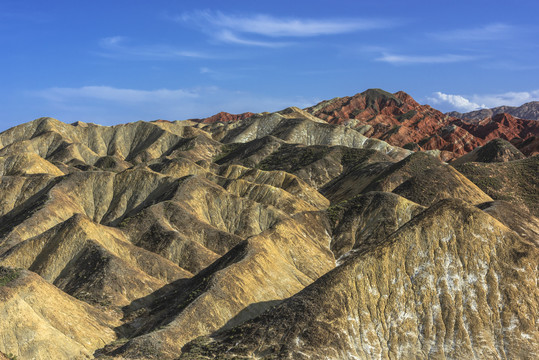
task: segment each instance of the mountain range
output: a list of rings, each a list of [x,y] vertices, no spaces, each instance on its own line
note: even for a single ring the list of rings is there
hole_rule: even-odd
[[[427,105],[420,105],[404,92],[391,94],[375,88],[353,96],[325,101],[306,109],[292,107],[272,113],[218,114],[210,118],[175,121],[138,122],[107,127],[83,122],[71,124],[43,117],[0,133],[0,358],[39,359],[272,359],[469,358],[532,359],[539,358],[539,295],[537,284],[539,265],[539,157],[537,150],[538,122],[501,114],[477,123],[445,115]]]
[[[444,161],[450,161],[496,138],[500,138],[510,141],[528,156],[539,153],[539,122],[498,112],[480,118],[481,121],[471,121],[443,113],[427,105],[420,105],[409,95],[401,91],[392,94],[379,89],[370,89],[350,97],[334,98],[303,110],[308,113],[331,124],[344,125],[354,129],[366,136],[383,140],[393,145],[416,151],[433,151]],[[194,120],[201,123],[232,122],[252,116],[252,112],[237,115],[221,113],[208,118]],[[524,104],[520,109],[530,110],[535,103]]]
[[[465,113],[460,113],[455,111],[447,113],[448,115],[468,120],[482,120],[489,117],[502,113],[506,113],[518,118],[524,119],[535,120],[539,120],[539,101],[532,101],[517,107],[511,106],[501,106],[488,109],[482,109],[469,112]]]

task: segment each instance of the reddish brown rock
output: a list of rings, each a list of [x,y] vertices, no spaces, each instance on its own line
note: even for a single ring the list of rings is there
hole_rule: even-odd
[[[487,118],[474,125],[463,120],[455,120],[453,124],[464,129],[476,137],[480,138],[487,141],[497,138],[502,138],[507,140],[511,140],[515,138],[519,138],[524,140],[528,138],[539,134],[539,122],[532,120],[525,120],[516,118],[505,113],[495,115],[491,118]]]
[[[416,143],[415,150],[440,150],[444,155],[444,159],[448,160],[465,154],[495,138],[500,138],[521,143],[531,137],[539,135],[539,122],[519,119],[507,114],[498,114],[491,118],[487,118],[479,122],[472,122],[445,115],[427,105],[420,105],[409,95],[401,91],[392,94],[379,89],[370,89],[350,97],[345,97],[324,101],[306,110],[316,116],[332,124],[343,124],[357,129],[367,136],[381,139],[392,145],[409,148]],[[537,146],[530,143],[525,143],[529,148],[524,154],[534,154]]]
[[[208,124],[211,124],[217,122],[233,122],[245,119],[254,115],[254,113],[248,112],[243,113],[239,114],[232,114],[225,112],[221,112],[219,113],[214,115],[206,118],[200,119],[192,119],[192,121]]]
[[[537,136],[528,137],[525,141],[519,138],[515,138],[511,140],[511,143],[517,147],[524,155],[529,156],[533,156],[539,154],[539,135],[535,135]]]

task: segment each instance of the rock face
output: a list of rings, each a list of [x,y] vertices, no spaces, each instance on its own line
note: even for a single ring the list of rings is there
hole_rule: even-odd
[[[234,118],[222,114],[213,121],[140,122],[109,127],[79,122],[71,125],[44,117],[0,133],[0,353],[24,359],[142,359],[289,358],[293,359],[394,358],[538,358],[539,346],[537,287],[539,220],[537,210],[537,157],[527,157],[505,140],[493,140],[449,164],[442,161],[444,152],[420,151],[423,145],[400,147],[391,144],[398,136],[385,141],[368,136],[367,128],[354,121],[372,121],[372,129],[383,129],[382,123],[400,116],[402,123],[427,115],[445,122],[453,120],[430,108],[419,105],[404,93],[391,94],[374,89],[352,98],[329,101],[307,110],[292,107],[273,113],[251,114]],[[414,131],[422,136],[437,127],[427,121]],[[338,125],[338,115],[352,117],[348,126]]]
[[[537,293],[537,247],[523,243],[513,232],[485,213],[460,201],[443,200],[414,218],[389,236],[360,245],[345,263],[330,272],[296,295],[257,318],[235,328],[188,344],[181,359],[200,358],[259,358],[273,354],[278,358],[302,359],[405,358],[510,358],[533,359],[539,355],[539,335],[535,317],[528,317],[528,312],[537,310],[537,295],[522,300],[521,292]]]
[[[476,124],[472,124],[461,121],[456,121],[455,124],[463,128],[474,136],[488,141],[489,140],[498,138],[502,138],[506,140],[521,139],[525,140],[532,136],[537,136],[539,133],[539,122],[530,120],[524,120],[516,118],[508,114],[503,113],[492,116],[492,118],[488,118],[478,122]]]

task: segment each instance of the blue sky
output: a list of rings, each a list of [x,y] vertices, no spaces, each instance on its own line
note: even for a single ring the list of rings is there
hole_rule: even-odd
[[[304,107],[332,97],[352,95],[368,88],[380,88],[392,92],[404,90],[421,103],[427,103],[443,111],[455,110],[466,111],[481,107],[516,105],[539,99],[539,2],[535,0],[506,2],[474,0],[386,1],[191,1],[153,0],[65,1],[3,0],[0,4],[0,99],[1,111],[0,130],[43,116],[51,116],[65,122],[84,121],[109,125],[131,121],[161,119],[177,120],[209,116],[217,112],[274,111],[292,105]]]

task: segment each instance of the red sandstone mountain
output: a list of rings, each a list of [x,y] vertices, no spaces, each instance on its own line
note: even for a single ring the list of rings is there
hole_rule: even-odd
[[[225,112],[221,112],[219,113],[214,115],[206,118],[200,119],[191,119],[192,121],[204,123],[209,124],[217,122],[223,122],[227,123],[229,122],[233,122],[245,119],[254,115],[254,113],[248,112],[243,113],[239,114],[232,114]]]
[[[528,138],[539,135],[539,122],[519,119],[507,114],[499,114],[475,124],[446,115],[428,105],[420,105],[409,95],[401,91],[392,94],[379,89],[370,89],[350,97],[345,97],[324,101],[305,110],[329,123],[338,124],[345,124],[358,130],[367,136],[381,139],[393,145],[418,150],[440,150],[442,159],[449,160],[469,152],[495,138],[501,138],[511,141],[516,145],[523,144]]]
[[[450,161],[467,153],[495,138],[500,138],[510,141],[526,155],[533,155],[539,152],[539,121],[518,119],[508,114],[500,114],[478,121],[463,120],[443,113],[427,105],[418,104],[408,93],[400,91],[393,94],[379,89],[370,89],[355,95],[326,100],[303,110],[329,123],[348,126],[368,137],[380,139],[390,144],[417,151],[426,150],[438,150],[440,158],[445,161]],[[228,123],[242,120],[255,115],[250,112],[235,114],[222,112],[207,118],[192,120],[199,123],[210,124],[218,122]]]
[[[478,122],[477,124],[471,124],[463,120],[457,120],[452,123],[462,128],[477,137],[488,141],[495,138],[502,138],[508,140],[519,138],[525,140],[535,135],[539,134],[539,122],[532,120],[525,120],[513,117],[512,115],[506,113],[502,113],[493,116],[492,118],[488,118]]]

